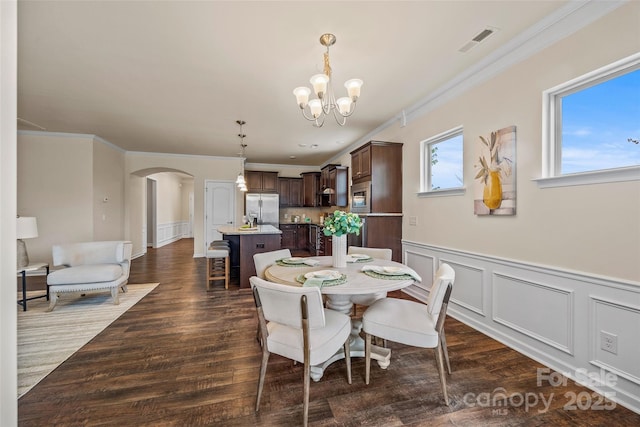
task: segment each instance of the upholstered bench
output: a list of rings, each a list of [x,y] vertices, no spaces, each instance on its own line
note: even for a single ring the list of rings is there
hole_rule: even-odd
[[[54,266],[64,266],[66,267],[52,272],[47,277],[47,284],[49,289],[50,301],[48,311],[52,311],[56,305],[59,293],[70,292],[81,292],[99,290],[110,290],[114,304],[119,304],[118,294],[120,286],[125,293],[129,275],[132,250],[132,244],[128,241],[103,241],[99,242],[88,242],[59,245],[54,245],[52,249]]]

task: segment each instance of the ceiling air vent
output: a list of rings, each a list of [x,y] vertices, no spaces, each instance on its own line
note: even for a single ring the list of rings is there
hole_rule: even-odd
[[[459,49],[459,53],[460,52],[466,53],[467,52],[489,37],[491,35],[499,29],[492,27],[486,27],[475,35],[472,39]]]

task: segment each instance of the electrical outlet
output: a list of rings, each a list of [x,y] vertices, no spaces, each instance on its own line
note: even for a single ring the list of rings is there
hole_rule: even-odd
[[[410,216],[409,219],[409,225],[413,226],[417,226],[417,216]]]
[[[613,354],[617,354],[617,335],[612,334],[601,330],[600,337],[601,343],[601,349],[605,351],[609,352]]]

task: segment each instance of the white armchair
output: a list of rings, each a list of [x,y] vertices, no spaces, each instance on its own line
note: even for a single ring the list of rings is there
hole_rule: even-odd
[[[125,293],[129,275],[132,250],[132,244],[128,241],[103,241],[101,242],[88,242],[59,245],[54,245],[52,249],[53,265],[67,267],[52,272],[46,277],[50,295],[50,302],[48,311],[52,311],[56,305],[59,293],[72,292],[79,292],[110,289],[114,304],[119,304],[118,294],[120,286]]]

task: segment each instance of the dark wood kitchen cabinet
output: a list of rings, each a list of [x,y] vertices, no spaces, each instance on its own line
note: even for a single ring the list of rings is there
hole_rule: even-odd
[[[278,183],[279,205],[282,207],[301,207],[303,202],[303,183],[301,178],[278,178]]]
[[[319,195],[320,191],[320,180],[321,172],[306,172],[301,174],[303,183],[303,207],[316,207],[320,206],[320,199]]]
[[[247,171],[245,173],[245,178],[248,192],[265,193],[274,193],[278,192],[278,172],[254,171]]]
[[[280,224],[280,229],[282,232],[282,240],[281,245],[283,249],[298,250],[302,250],[307,251],[309,244],[309,224]]]
[[[353,184],[370,182],[370,213],[361,214],[364,224],[359,236],[349,235],[348,244],[352,246],[360,246],[376,248],[392,248],[392,260],[402,262],[402,165],[402,143],[371,141],[351,152],[352,170],[352,180]]]
[[[331,206],[344,207],[348,206],[349,201],[348,192],[348,173],[349,167],[331,164],[321,169],[321,206]]]
[[[363,226],[359,235],[351,234],[347,236],[347,242],[349,246],[356,246],[376,248],[388,248],[392,250],[392,260],[398,262],[402,262],[402,215],[382,215],[369,214],[365,215],[361,215],[363,222]]]
[[[359,182],[366,181],[371,175],[371,145],[366,145],[361,148],[351,153],[352,159],[352,180],[355,182]]]
[[[357,184],[365,182],[371,182],[370,206],[372,213],[402,213],[402,143],[375,141],[371,141],[351,152],[352,170],[352,183]]]

